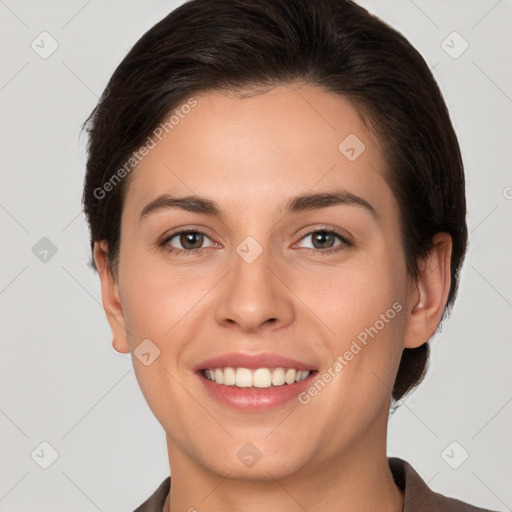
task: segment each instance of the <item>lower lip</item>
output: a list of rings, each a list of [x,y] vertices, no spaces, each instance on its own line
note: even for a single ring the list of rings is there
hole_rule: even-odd
[[[317,373],[313,370],[307,378],[299,382],[266,388],[241,388],[234,386],[229,386],[218,384],[204,377],[201,372],[197,372],[198,377],[209,394],[215,399],[222,404],[232,408],[249,412],[251,411],[258,412],[268,410],[282,405],[294,399],[298,400],[298,395],[306,389],[310,384],[310,379]]]

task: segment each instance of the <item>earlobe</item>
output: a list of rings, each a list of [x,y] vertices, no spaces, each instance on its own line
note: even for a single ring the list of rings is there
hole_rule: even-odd
[[[407,320],[404,344],[404,348],[415,348],[427,342],[436,330],[440,322],[446,305],[451,283],[450,260],[451,262],[452,240],[448,233],[437,233],[433,239],[431,248],[426,258],[420,262],[418,275],[415,284],[416,292],[412,294],[409,303],[409,315]]]
[[[113,348],[120,353],[129,353],[130,349],[125,320],[120,298],[118,282],[111,271],[108,256],[108,244],[104,241],[96,241],[94,245],[93,253],[96,266],[100,277],[102,300],[105,313],[113,334]]]
[[[112,345],[115,351],[119,352],[120,353],[127,353],[131,352],[129,347],[126,343],[122,342],[116,338],[114,336],[112,340]]]

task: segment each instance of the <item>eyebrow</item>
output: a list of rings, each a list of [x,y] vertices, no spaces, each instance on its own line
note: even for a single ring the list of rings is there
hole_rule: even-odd
[[[289,213],[297,213],[316,210],[338,205],[352,205],[361,207],[368,211],[376,220],[379,220],[379,215],[373,206],[364,199],[345,190],[336,190],[330,192],[307,194],[296,196],[289,199],[285,205],[285,215]],[[139,219],[140,221],[146,217],[157,212],[172,209],[181,209],[187,211],[208,215],[219,218],[223,217],[222,211],[218,204],[214,201],[209,199],[194,195],[183,197],[176,197],[169,194],[161,194],[145,206],[141,212]]]

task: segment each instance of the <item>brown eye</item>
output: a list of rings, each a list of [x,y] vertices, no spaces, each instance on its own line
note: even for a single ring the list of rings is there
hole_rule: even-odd
[[[181,234],[179,239],[181,244],[183,248],[188,249],[197,249],[202,247],[204,240],[204,236],[202,233],[194,232],[187,232]]]
[[[343,236],[335,231],[322,229],[320,230],[313,231],[303,237],[300,242],[301,247],[304,248],[318,251],[318,254],[327,254],[333,251],[343,250],[353,245]]]
[[[317,231],[311,235],[314,248],[321,249],[329,248],[333,247],[335,242],[336,236],[334,233],[326,231]]]
[[[185,231],[177,232],[163,240],[162,245],[172,252],[177,253],[175,254],[188,252],[194,254],[194,251],[199,251],[203,249],[207,249],[213,245],[213,244],[206,234],[199,231],[191,231]]]

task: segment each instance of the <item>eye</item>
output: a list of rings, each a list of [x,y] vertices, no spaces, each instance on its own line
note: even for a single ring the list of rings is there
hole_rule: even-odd
[[[342,249],[345,246],[349,246],[352,244],[341,234],[331,230],[322,230],[324,229],[311,232],[302,238],[301,241],[310,240],[309,245],[302,246],[305,248],[315,250],[323,253],[335,251]]]
[[[203,232],[196,230],[188,230],[177,232],[165,238],[161,243],[169,252],[178,254],[199,252],[203,249],[211,247],[212,246],[207,244],[207,241],[211,241],[209,237]]]

